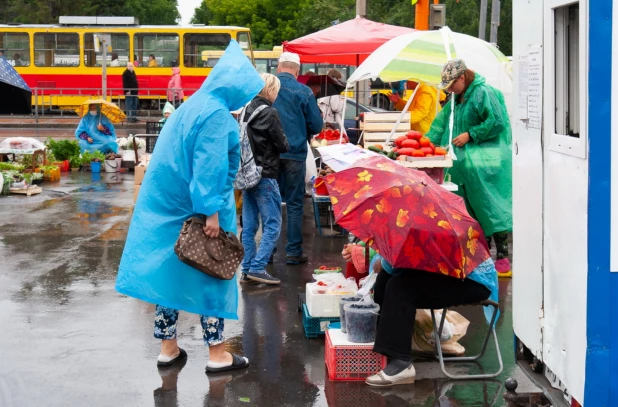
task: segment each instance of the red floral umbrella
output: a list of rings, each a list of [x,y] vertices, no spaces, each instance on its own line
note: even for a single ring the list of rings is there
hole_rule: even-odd
[[[326,183],[334,210],[336,222],[375,249],[395,268],[411,268],[439,273],[463,279],[479,265],[490,257],[489,251],[480,224],[469,215],[462,198],[444,189],[423,172],[404,167],[385,157],[374,157],[357,161],[354,166],[338,173],[327,176]]]

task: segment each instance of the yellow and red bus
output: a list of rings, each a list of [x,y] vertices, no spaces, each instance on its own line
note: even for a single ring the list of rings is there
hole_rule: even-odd
[[[186,26],[142,26],[133,17],[61,17],[59,25],[0,25],[0,50],[35,93],[33,103],[61,108],[73,108],[92,96],[100,96],[102,84],[102,53],[97,51],[95,45],[95,34],[106,34],[110,36],[111,46],[106,59],[108,93],[114,101],[124,99],[122,76],[128,61],[134,62],[140,90],[139,95],[142,104],[149,99],[164,101],[172,67],[180,67],[185,96],[190,96],[203,82],[232,38],[237,41],[253,61],[250,29],[245,27],[192,25]],[[152,54],[156,63],[148,63]]]

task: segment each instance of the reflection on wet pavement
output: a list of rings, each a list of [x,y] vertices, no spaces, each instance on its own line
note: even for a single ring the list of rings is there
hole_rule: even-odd
[[[417,362],[418,380],[415,385],[384,389],[369,388],[361,382],[328,382],[324,361],[324,342],[322,338],[310,340],[304,337],[301,317],[297,310],[297,295],[311,278],[312,271],[318,264],[341,264],[340,251],[346,240],[341,238],[321,238],[314,233],[311,208],[307,206],[305,243],[311,262],[306,266],[287,267],[281,253],[270,270],[282,280],[282,286],[244,285],[239,288],[239,321],[226,321],[227,346],[231,351],[246,355],[251,361],[250,369],[229,374],[204,375],[208,352],[203,344],[197,316],[181,313],[178,327],[180,345],[189,352],[186,365],[169,370],[156,369],[156,360],[160,344],[152,337],[154,306],[117,294],[114,289],[115,276],[132,213],[133,176],[124,174],[118,183],[87,173],[65,174],[60,184],[44,185],[46,191],[39,197],[0,197],[0,319],[11,333],[0,336],[0,377],[0,406],[213,406],[473,406],[504,406],[501,383],[514,370],[510,301],[510,281],[501,281],[502,316],[498,330],[506,372],[496,381],[466,382],[446,382],[436,362]],[[480,309],[462,308],[461,312],[473,322],[462,342],[470,354],[478,350],[486,328]],[[496,367],[491,344],[484,365],[487,371]]]

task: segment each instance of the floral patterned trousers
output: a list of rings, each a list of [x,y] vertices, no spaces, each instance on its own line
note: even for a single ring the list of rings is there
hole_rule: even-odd
[[[177,331],[176,327],[179,313],[177,310],[157,305],[156,308],[154,333],[154,337],[158,339],[168,340],[177,338]],[[214,346],[223,343],[224,339],[223,335],[224,325],[224,318],[210,317],[202,315],[200,317],[203,333],[204,343],[209,346]]]

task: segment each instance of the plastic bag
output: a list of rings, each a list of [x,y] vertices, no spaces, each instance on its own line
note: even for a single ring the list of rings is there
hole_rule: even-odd
[[[440,342],[446,342],[450,341],[453,337],[455,333],[455,329],[453,323],[446,318],[444,322],[442,330],[440,334]],[[442,312],[434,311],[436,321],[439,325],[442,318]],[[431,337],[435,342],[435,333],[432,329]]]
[[[37,139],[24,137],[9,137],[0,143],[0,152],[29,154],[37,150],[45,150],[46,148],[45,144]]]
[[[306,169],[305,184],[312,183],[314,179],[318,176],[317,168],[315,158],[311,147],[307,141],[307,152],[306,165]]]
[[[454,311],[449,310],[446,315],[445,326],[449,325],[449,330],[448,335],[443,332],[440,343],[444,354],[453,355],[459,355],[464,353],[465,349],[458,342],[467,332],[470,322],[460,314]],[[433,352],[435,348],[435,337],[431,315],[431,311],[426,309],[418,309],[416,315],[416,320],[412,344],[414,350],[426,352]],[[436,323],[440,324],[441,316],[441,312],[435,311]]]
[[[363,301],[368,302],[373,302],[371,295],[371,291],[376,281],[377,277],[377,273],[373,273],[365,278],[361,280],[361,287],[356,293],[356,295],[363,297]]]

